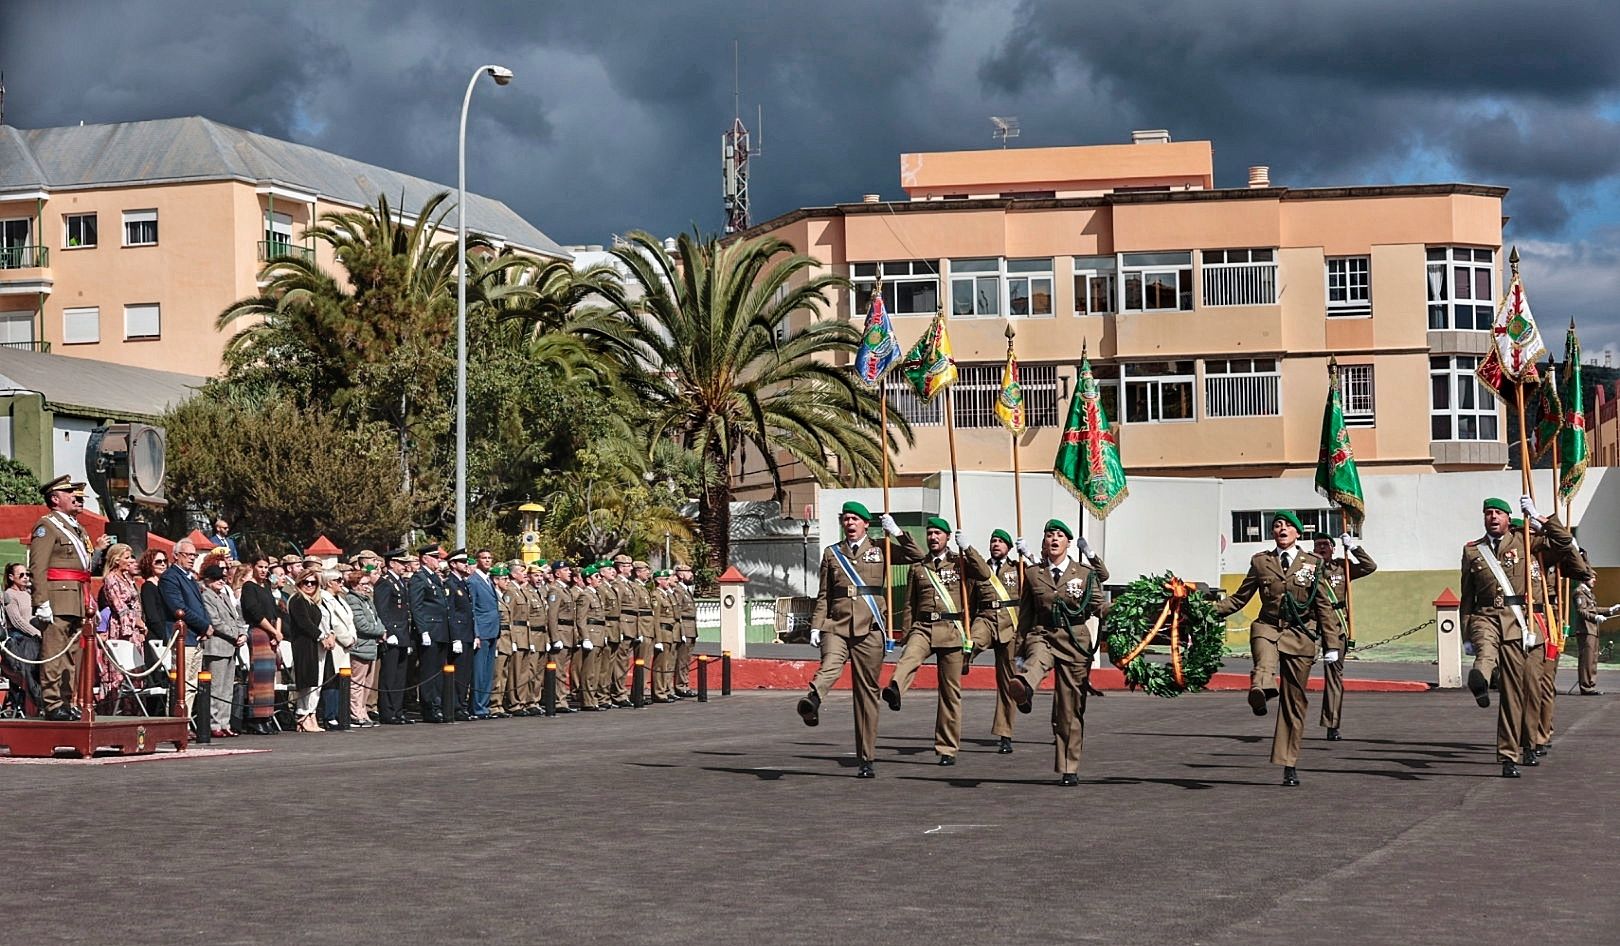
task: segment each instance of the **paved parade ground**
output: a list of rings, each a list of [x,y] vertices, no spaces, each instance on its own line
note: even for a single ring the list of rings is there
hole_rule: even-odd
[[[1547,761],[1516,782],[1500,779],[1491,746],[1495,717],[1460,692],[1350,694],[1343,743],[1322,742],[1313,697],[1299,789],[1283,788],[1267,759],[1272,721],[1251,716],[1241,694],[1203,694],[1168,700],[1118,692],[1091,701],[1079,788],[1053,785],[1044,695],[1020,725],[1015,754],[998,757],[988,736],[990,694],[966,694],[967,743],[955,769],[934,766],[932,693],[913,692],[899,715],[883,710],[876,781],[855,780],[848,695],[834,695],[814,730],[793,715],[797,694],[756,692],[637,711],[227,741],[221,747],[273,751],[224,757],[0,767],[0,791],[10,835],[5,943],[689,943],[1204,943],[1208,944],[1609,942],[1620,916],[1612,881],[1620,872],[1620,697],[1559,698],[1559,732]]]

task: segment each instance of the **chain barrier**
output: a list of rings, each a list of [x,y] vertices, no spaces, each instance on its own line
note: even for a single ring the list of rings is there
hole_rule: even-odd
[[[1352,652],[1359,653],[1385,646],[1394,642],[1413,635],[1422,630],[1436,624],[1436,618],[1429,619],[1409,629],[1391,637],[1364,645],[1357,644]]]

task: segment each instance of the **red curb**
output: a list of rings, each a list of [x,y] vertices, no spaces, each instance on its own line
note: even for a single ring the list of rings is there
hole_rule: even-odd
[[[801,690],[806,688],[819,666],[818,661],[759,658],[742,658],[732,660],[732,689]],[[1347,678],[1344,682],[1345,690],[1359,692],[1427,692],[1431,687],[1426,681],[1361,679]],[[989,664],[976,666],[961,679],[963,690],[993,690],[995,686],[995,669]],[[1126,689],[1122,672],[1112,667],[1093,669],[1090,678],[1093,686],[1104,691]],[[1206,689],[1221,691],[1240,691],[1249,689],[1248,674],[1224,672],[1215,674]],[[937,672],[934,666],[926,665],[918,669],[912,688],[932,690],[937,687]],[[846,669],[835,684],[833,689],[850,689],[850,676]],[[1313,676],[1308,683],[1308,691],[1321,691],[1323,682],[1319,676]],[[893,664],[887,666],[879,681],[886,683],[893,673]],[[1051,690],[1051,679],[1042,682],[1042,689]]]

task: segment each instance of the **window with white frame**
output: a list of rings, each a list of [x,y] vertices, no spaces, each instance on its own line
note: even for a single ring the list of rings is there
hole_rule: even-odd
[[[27,345],[35,340],[33,312],[24,311],[0,312],[0,346],[9,345]]]
[[[1326,286],[1326,315],[1330,317],[1343,316],[1362,316],[1371,314],[1370,287],[1370,257],[1364,256],[1326,258],[1325,264]]]
[[[1431,356],[1430,363],[1431,391],[1431,441],[1495,441],[1499,439],[1496,397],[1478,381],[1474,373],[1480,361],[1477,356]]]
[[[1001,288],[1002,284],[1001,261],[997,258],[980,258],[976,259],[954,259],[950,260],[952,315],[958,317],[996,316],[1000,314]]]
[[[97,217],[95,213],[71,214],[64,216],[64,247],[69,248],[88,248],[97,246]]]
[[[63,317],[63,344],[80,344],[97,343],[100,339],[99,308],[95,307],[64,308]]]
[[[1427,291],[1430,330],[1489,330],[1493,319],[1495,303],[1494,282],[1494,250],[1460,247],[1432,247],[1427,250]]]
[[[1123,288],[1123,308],[1125,312],[1190,311],[1193,307],[1193,273],[1190,252],[1122,254],[1120,258],[1120,269]]]
[[[1208,306],[1269,305],[1277,302],[1277,267],[1275,250],[1268,248],[1206,250],[1202,252],[1203,275],[1203,305]]]
[[[1098,385],[1100,399],[1103,410],[1111,425],[1118,425],[1124,422],[1119,409],[1120,399],[1120,367],[1116,364],[1101,364],[1093,362],[1092,367],[1093,376]],[[1075,383],[1079,383],[1077,375]]]
[[[124,231],[124,245],[129,247],[155,245],[158,241],[158,217],[157,210],[146,210],[124,211],[122,215]]]
[[[1195,368],[1192,360],[1139,362],[1124,363],[1123,368],[1125,423],[1147,423],[1193,421],[1195,417],[1194,396]]]
[[[883,282],[883,297],[886,310],[892,315],[933,315],[939,310],[939,278],[937,261],[918,260],[853,263],[851,269],[854,292],[852,313],[858,318],[864,318],[868,310],[874,285],[881,278]]]
[[[291,215],[267,210],[266,214],[264,239],[268,243],[283,247],[291,246],[292,238],[292,220]]]
[[[937,396],[931,401],[924,401],[910,384],[903,381],[897,383],[889,384],[885,392],[890,405],[891,413],[903,418],[913,427],[938,426],[943,424],[942,404],[944,400],[942,396]]]
[[[1280,373],[1277,358],[1235,358],[1231,359],[1206,359],[1205,364],[1205,416],[1210,418],[1280,416]]]
[[[1346,426],[1373,427],[1375,423],[1374,365],[1340,365],[1341,398]]]
[[[1000,395],[1003,363],[958,366],[958,380],[950,389],[954,425],[961,428],[994,428],[1002,424],[994,409]],[[1057,366],[1050,364],[1019,364],[1020,385],[1024,398],[1026,425],[1033,428],[1054,427],[1058,422],[1058,389]]]
[[[160,308],[158,304],[133,304],[124,306],[124,340],[153,340],[161,337]]]
[[[1007,283],[1008,301],[1007,309],[1009,316],[1042,317],[1053,315],[1053,263],[1051,257],[1028,259],[1007,259]]]
[[[1074,295],[1076,315],[1091,315],[1112,313],[1116,311],[1117,259],[1112,256],[1097,257],[1074,257]]]

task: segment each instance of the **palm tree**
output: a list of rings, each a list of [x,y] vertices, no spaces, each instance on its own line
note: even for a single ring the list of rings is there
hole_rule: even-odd
[[[679,237],[676,261],[652,235],[637,231],[613,251],[642,297],[610,300],[635,330],[641,368],[635,383],[651,417],[651,439],[670,438],[705,457],[720,474],[707,480],[699,495],[699,528],[715,569],[728,563],[732,459],[749,446],[764,458],[778,502],[782,496],[781,454],[805,467],[821,485],[850,484],[875,478],[881,465],[879,399],[834,361],[858,348],[860,329],[846,322],[821,317],[831,294],[849,287],[843,276],[812,273],[821,264],[776,237],[763,237],[732,244],[694,234]],[[910,428],[898,418],[894,428],[910,442]]]

